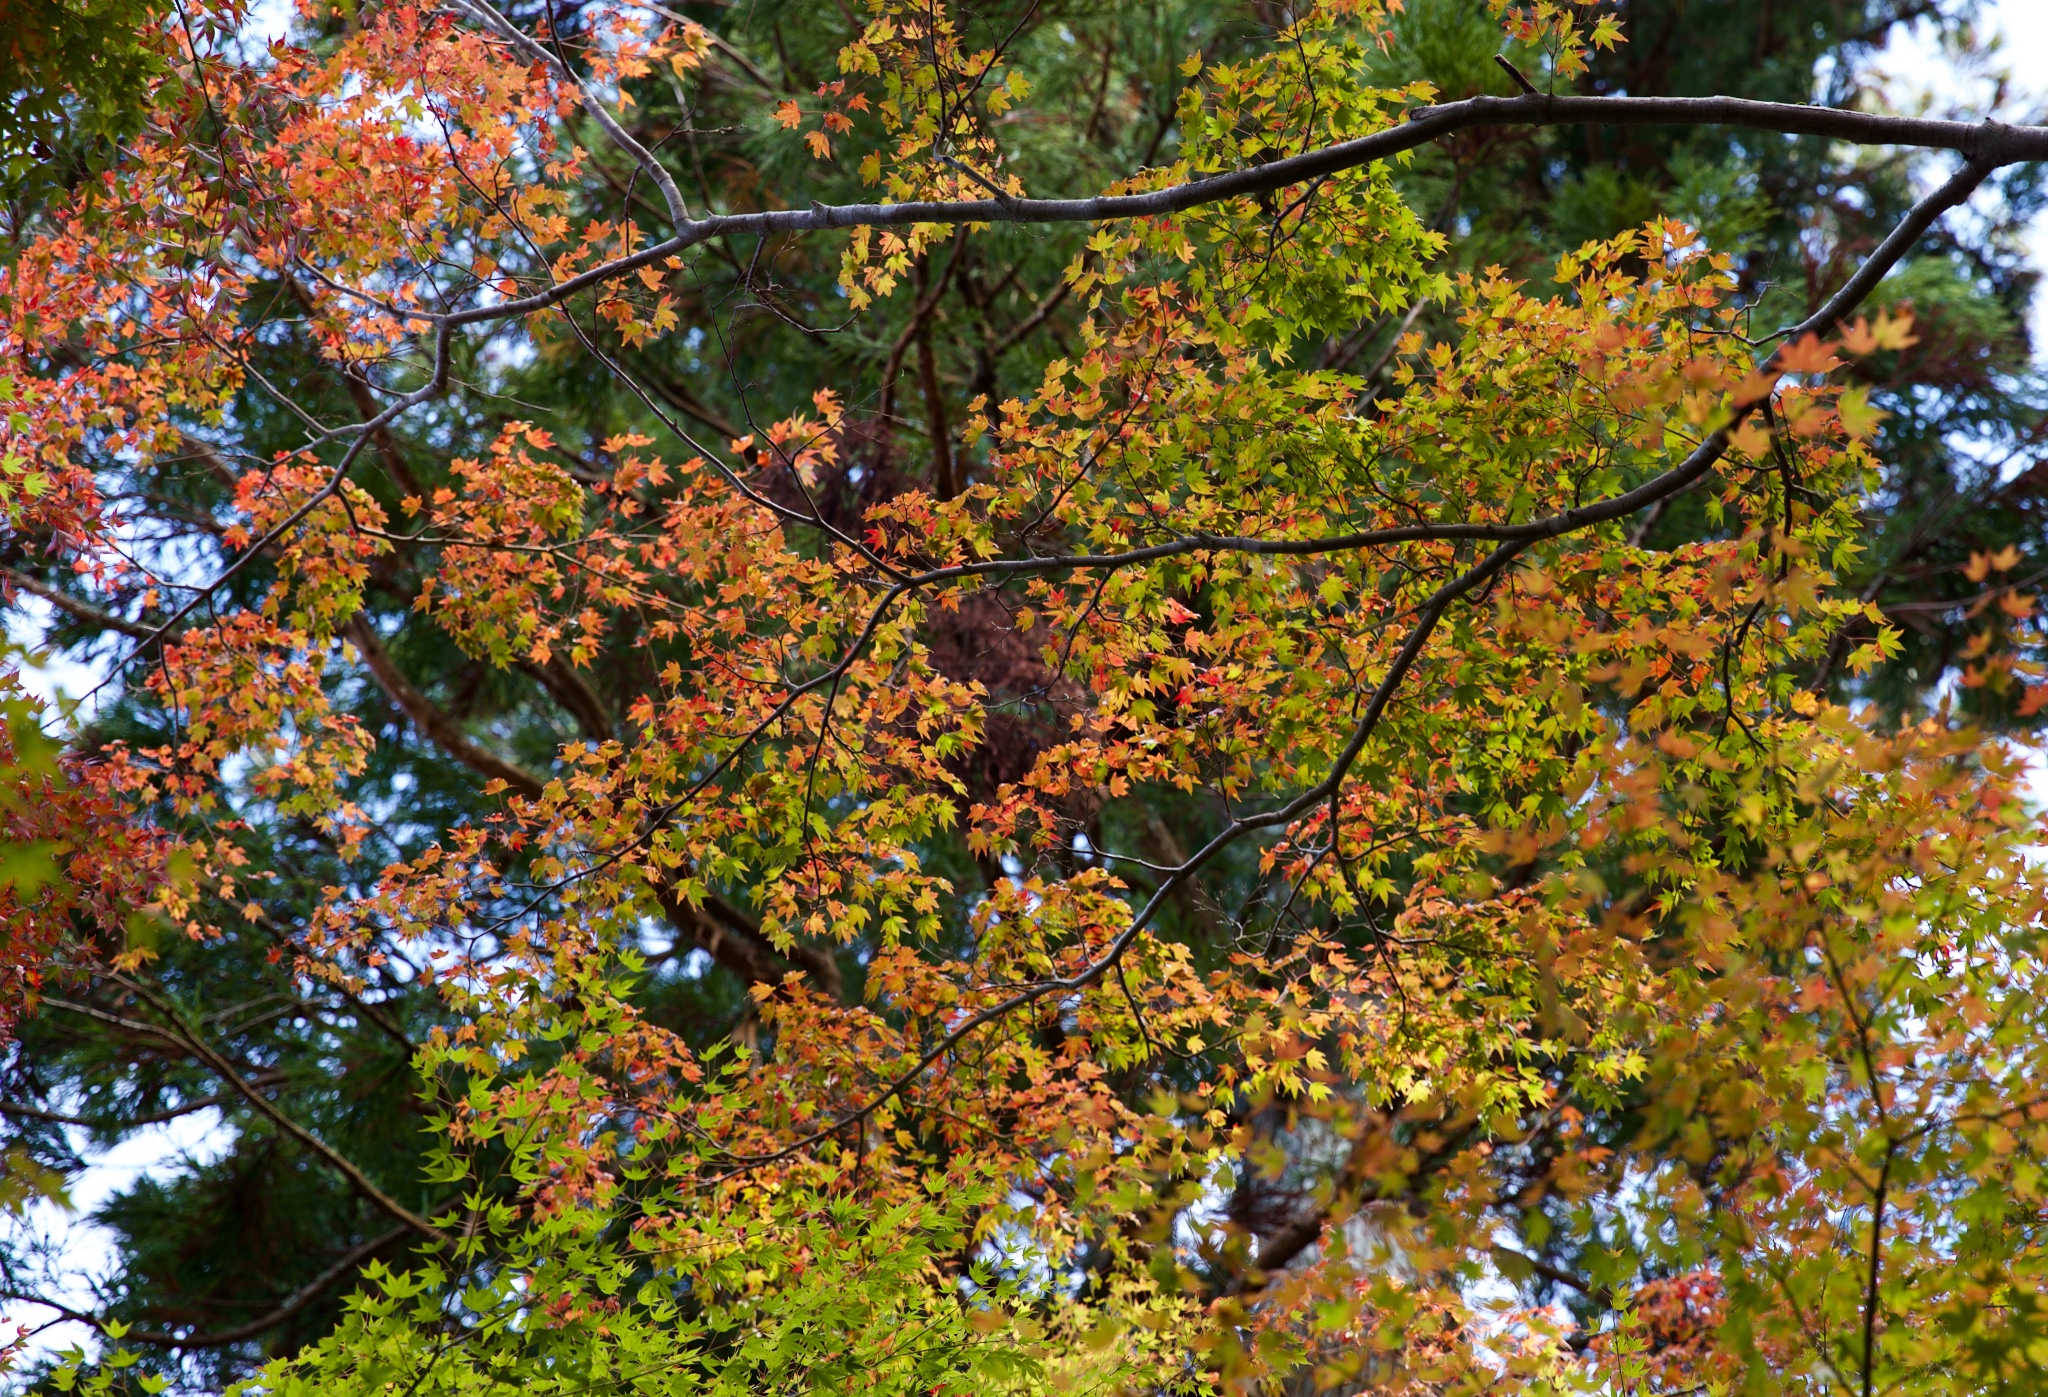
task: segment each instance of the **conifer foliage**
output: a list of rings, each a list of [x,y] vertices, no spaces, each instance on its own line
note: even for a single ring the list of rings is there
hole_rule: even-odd
[[[1321,0],[1177,53],[1150,145],[1080,191],[1033,182],[1042,121],[1011,28],[912,0],[857,0],[836,50],[791,91],[708,25],[651,3],[544,12],[390,0],[302,17],[302,36],[258,47],[233,3],[188,7],[122,158],[43,213],[0,280],[11,411],[1,487],[13,544],[68,580],[16,582],[109,638],[114,703],[51,757],[24,706],[5,754],[7,1015],[90,1019],[123,1053],[47,1039],[15,1060],[20,1090],[66,1060],[76,1116],[16,1099],[20,1129],[219,1108],[264,1142],[280,1227],[325,1229],[291,1292],[245,1295],[232,1247],[206,1261],[209,1289],[109,1296],[105,1350],[45,1376],[91,1394],[233,1378],[281,1393],[1876,1392],[2034,1392],[2043,1383],[2048,913],[2020,752],[1971,725],[1869,699],[1902,638],[1855,576],[1887,461],[1880,403],[1925,328],[1879,288],[1988,178],[2048,156],[2048,128],[1912,119],[1735,98],[1571,94],[1627,33],[1597,4],[1498,5],[1512,96],[1388,80],[1405,17],[1375,0]],[[1461,132],[1705,127],[1942,153],[1942,177],[1790,326],[1767,331],[1730,255],[1661,213],[1528,269],[1461,265],[1401,171]],[[2039,710],[2048,678],[2015,636],[2034,604],[2010,547],[1969,559],[1983,598],[1967,676]],[[1055,250],[1057,288],[970,351],[935,343],[930,313],[946,290],[1004,306],[989,266]],[[875,340],[884,369],[785,381],[740,314]],[[758,184],[709,173],[693,113],[746,91]],[[740,421],[676,374],[691,357],[723,365]],[[1365,326],[1386,345],[1370,372],[1332,351]],[[794,307],[781,280],[814,266],[834,288]],[[1001,355],[1034,334],[1051,342],[1025,375]]]

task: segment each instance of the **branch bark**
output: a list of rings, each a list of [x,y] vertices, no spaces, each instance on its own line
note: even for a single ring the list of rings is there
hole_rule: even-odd
[[[1219,201],[1265,194],[1383,160],[1468,129],[1493,126],[1725,126],[1823,138],[1851,144],[1953,150],[1987,169],[2048,158],[2048,127],[1909,118],[1736,98],[1575,97],[1537,95],[1484,97],[1412,110],[1406,121],[1371,135],[1252,167],[1200,177],[1146,193],[1071,199],[1018,198],[811,206],[678,220],[673,235],[532,294],[492,304],[415,318],[447,328],[520,317],[556,305],[576,294],[710,240],[735,235],[769,237],[862,227],[938,225],[1087,223],[1165,216]]]
[[[405,1227],[444,1248],[450,1241],[439,1229],[383,1191],[357,1165],[276,1106],[182,1019],[174,1007],[146,986],[130,978],[118,975],[109,977],[144,1000],[171,1025],[166,1035],[179,1042],[277,1127],[333,1168],[367,1201]]]
[[[356,647],[374,678],[421,734],[459,762],[489,779],[502,780],[512,790],[530,799],[539,797],[545,783],[540,777],[480,746],[463,733],[456,721],[409,681],[397,666],[360,613],[343,626],[343,635]]]
[[[180,1106],[133,1116],[119,1121],[101,1120],[49,1110],[21,1103],[0,1101],[0,1115],[16,1118],[42,1121],[94,1130],[127,1130],[147,1125],[163,1123],[202,1110],[229,1104],[242,1098],[232,1093],[218,1093],[192,1099]],[[282,1073],[261,1075],[250,1079],[252,1085],[267,1086],[283,1080]]]
[[[828,950],[797,944],[785,955],[766,937],[753,917],[715,892],[705,895],[700,906],[692,906],[670,887],[658,888],[656,897],[665,917],[679,934],[687,935],[716,962],[748,984],[777,984],[792,968],[804,971],[818,989],[836,1000],[844,998],[844,988],[837,964]]]
[[[601,742],[615,737],[615,726],[610,712],[603,700],[577,670],[557,653],[545,664],[522,662],[519,667],[534,677],[576,722],[580,731],[588,738]]]
[[[7,585],[43,599],[57,609],[86,624],[141,640],[153,640],[159,638],[155,629],[145,624],[132,621],[72,596],[58,588],[12,568],[3,568],[0,573]],[[176,632],[162,638],[176,641]]]
[[[256,1337],[285,1322],[358,1268],[361,1263],[406,1235],[409,1229],[402,1225],[359,1244],[263,1315],[227,1329],[183,1336],[164,1331],[125,1329],[118,1341],[156,1347],[191,1349],[221,1347]],[[78,1311],[37,1296],[24,1294],[14,1297],[54,1310],[65,1318],[88,1324],[105,1333],[106,1321],[89,1313]]]

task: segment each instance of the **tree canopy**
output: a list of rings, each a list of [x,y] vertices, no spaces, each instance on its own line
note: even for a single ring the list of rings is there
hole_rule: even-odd
[[[63,1391],[692,1392],[1993,1393],[2041,1388],[2048,927],[2025,742],[2048,699],[2038,620],[2042,406],[2011,229],[2034,210],[2048,127],[1887,110],[1854,86],[1855,57],[1916,15],[1967,33],[1963,11],[1874,4],[1309,3],[679,5],[382,1],[302,10],[281,40],[232,2],[128,19],[141,95],[112,126],[78,90],[44,105],[55,137],[101,151],[12,189],[0,311],[9,415],[0,478],[9,615],[107,676],[75,711],[8,693],[1,796],[7,1194],[17,1205],[97,1144],[208,1112],[232,1141],[220,1155],[107,1204],[120,1265],[89,1310],[22,1244],[3,1255],[8,1293],[102,1332],[103,1349],[27,1373]]]

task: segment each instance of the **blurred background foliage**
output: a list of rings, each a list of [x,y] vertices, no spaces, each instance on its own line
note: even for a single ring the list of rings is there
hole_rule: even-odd
[[[0,173],[17,219],[26,211],[19,201],[73,181],[80,173],[106,165],[120,139],[139,128],[150,82],[165,70],[160,28],[167,16],[156,0],[0,0]]]

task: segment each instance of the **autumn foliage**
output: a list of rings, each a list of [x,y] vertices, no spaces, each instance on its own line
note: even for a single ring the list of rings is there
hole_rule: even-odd
[[[1761,346],[1717,252],[1665,218],[1566,256],[1549,283],[1435,270],[1442,243],[1378,161],[1093,227],[1066,277],[1079,331],[1028,395],[975,400],[941,455],[951,473],[836,513],[819,502],[864,448],[863,406],[820,384],[809,410],[720,441],[638,426],[587,443],[513,410],[424,481],[391,464],[379,433],[488,373],[485,342],[613,352],[683,332],[677,297],[709,240],[661,250],[712,215],[611,118],[641,82],[696,82],[712,40],[649,6],[586,15],[573,56],[475,1],[392,0],[313,47],[239,48],[230,6],[177,35],[149,127],[3,275],[4,347],[18,384],[4,479],[9,527],[113,592],[137,587],[123,501],[104,496],[88,458],[209,452],[233,493],[217,576],[154,590],[116,678],[169,714],[174,741],[76,743],[60,764],[10,767],[8,868],[9,1014],[47,976],[112,979],[170,1016],[148,979],[156,938],[247,935],[267,921],[256,824],[314,828],[350,870],[276,946],[304,980],[364,994],[369,969],[400,955],[436,986],[448,1016],[415,1055],[438,1134],[424,1186],[378,1204],[418,1247],[372,1270],[336,1331],[259,1379],[281,1392],[712,1391],[1992,1392],[2038,1390],[2048,1071],[2042,885],[2019,753],[1945,718],[1898,724],[1852,693],[1896,638],[1835,576],[1853,557],[1880,416],[1844,369],[1914,343],[1912,320],[1840,302]],[[941,10],[872,0],[831,81],[765,109],[805,158],[854,166],[883,204],[1022,201],[999,132],[1031,94]],[[1370,3],[1309,8],[1255,62],[1187,64],[1172,155],[1109,192],[1138,196],[1395,129],[1433,95],[1361,82],[1388,17]],[[481,667],[573,677],[614,649],[645,657],[615,734],[564,742],[537,773],[438,721],[400,681],[362,598],[394,558],[425,559],[413,608]],[[368,675],[487,785],[489,812],[378,868],[361,783],[377,741],[336,696]],[[292,389],[261,378],[265,304],[283,296],[362,411],[265,460],[236,454],[239,402]],[[643,1011],[647,926],[667,925],[747,983],[743,1031],[709,1045]],[[921,267],[987,221],[838,222],[847,310],[922,293]],[[1451,309],[1454,335],[1402,337],[1387,384],[1316,366],[1303,347],[1426,300]],[[661,228],[578,216],[573,193],[595,148],[630,155]],[[1199,848],[1106,848],[1103,812],[1160,797],[1204,811]],[[1549,0],[1506,17],[1566,80],[1610,22]],[[1647,547],[1642,520],[1681,500],[1706,522],[1682,547]],[[1988,638],[1971,658],[1976,683],[2039,680]],[[118,1362],[64,1380],[120,1387]]]

